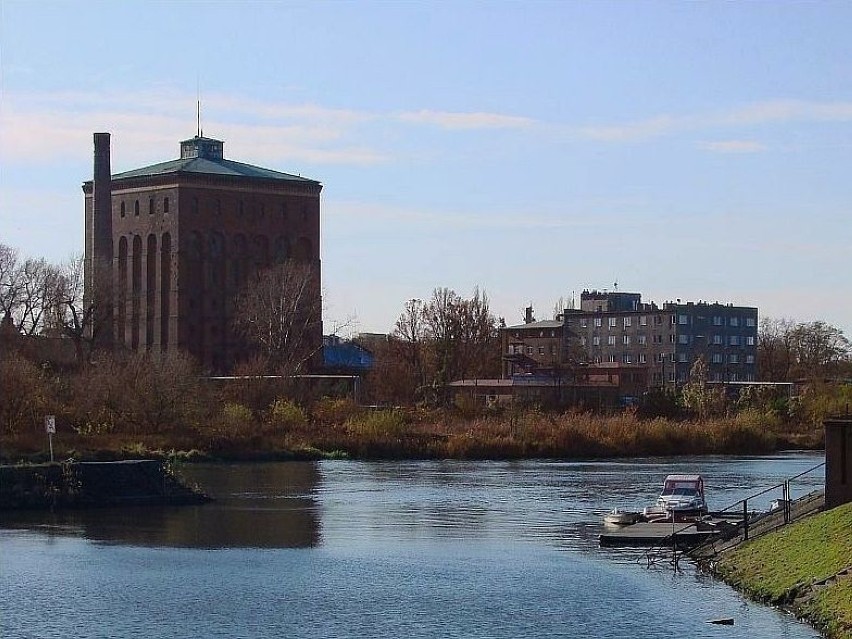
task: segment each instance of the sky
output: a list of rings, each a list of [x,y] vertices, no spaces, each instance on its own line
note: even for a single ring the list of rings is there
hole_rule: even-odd
[[[550,319],[558,300],[577,299],[584,288],[642,292],[644,301],[717,301],[758,307],[761,316],[830,322],[852,337],[852,47],[849,43],[850,2],[425,2],[59,2],[0,0],[0,241],[29,256],[60,262],[83,250],[83,182],[92,176],[92,132],[112,133],[112,168],[115,173],[179,157],[179,141],[196,134],[196,101],[200,95],[203,133],[224,141],[225,157],[315,179],[322,183],[322,251],[325,331],[389,332],[407,299],[427,299],[436,287],[448,287],[465,296],[484,289],[495,314],[515,325],[531,303],[537,319]]]

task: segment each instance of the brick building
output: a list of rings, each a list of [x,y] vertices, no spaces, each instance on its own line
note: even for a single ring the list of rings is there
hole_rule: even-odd
[[[224,158],[223,141],[199,136],[180,142],[180,158],[110,176],[110,142],[108,133],[95,133],[94,179],[83,184],[85,199],[87,290],[106,290],[112,305],[102,323],[103,342],[135,351],[185,351],[193,355],[208,371],[227,372],[249,352],[233,332],[233,300],[249,276],[259,269],[290,258],[311,264],[315,270],[317,299],[320,294],[320,182]],[[308,340],[320,353],[322,341],[321,322]],[[99,272],[97,264],[108,265]]]
[[[581,309],[567,309],[554,320],[534,321],[530,308],[524,324],[507,327],[501,330],[504,378],[522,374],[560,375],[580,367],[616,368],[625,384],[635,387],[643,380],[653,388],[687,382],[692,365],[702,356],[708,367],[709,382],[756,381],[757,308],[702,302],[666,302],[661,307],[654,303],[643,303],[639,293],[584,291],[581,296]]]

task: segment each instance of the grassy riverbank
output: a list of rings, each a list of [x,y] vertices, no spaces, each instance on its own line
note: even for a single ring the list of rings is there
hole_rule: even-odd
[[[208,421],[191,426],[163,427],[151,433],[136,429],[64,429],[53,438],[56,458],[101,459],[167,456],[181,450],[181,457],[192,459],[301,459],[333,456],[366,459],[440,459],[599,458],[634,456],[716,454],[765,454],[785,449],[820,448],[823,443],[822,428],[796,428],[748,411],[729,417],[690,422],[660,418],[644,420],[629,412],[608,416],[577,412],[549,413],[534,410],[467,416],[456,410],[365,410],[340,400],[317,405],[310,414],[288,402],[275,403],[271,409],[257,415],[239,405],[226,405],[221,414]],[[0,436],[4,462],[43,460],[47,442],[43,431],[36,430]]]
[[[842,506],[791,525],[777,532],[751,541],[725,554],[716,567],[717,573],[728,583],[760,601],[776,605],[789,606],[796,614],[804,617],[834,639],[852,639],[852,575],[844,576],[825,586],[813,588],[812,585],[835,575],[852,564],[852,503]]]

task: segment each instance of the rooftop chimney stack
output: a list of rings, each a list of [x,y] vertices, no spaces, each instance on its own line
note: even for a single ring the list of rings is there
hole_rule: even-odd
[[[88,285],[88,303],[97,305],[93,321],[99,344],[109,349],[113,341],[113,285],[112,281],[113,251],[110,140],[110,133],[94,133],[94,163],[91,237],[92,257],[87,278]]]

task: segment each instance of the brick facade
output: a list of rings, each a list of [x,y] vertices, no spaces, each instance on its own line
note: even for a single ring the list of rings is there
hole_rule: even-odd
[[[257,270],[292,257],[315,267],[318,284],[320,276],[320,184],[314,181],[223,160],[221,143],[203,137],[182,142],[182,160],[111,176],[111,193],[113,288],[114,309],[112,326],[115,343],[134,351],[187,351],[209,371],[230,372],[235,364],[248,355],[248,348],[233,334],[233,302],[238,291]],[[93,181],[84,184],[87,227],[93,222]],[[205,147],[193,150],[192,143],[219,144],[211,158],[204,158]],[[321,352],[321,323],[309,341]],[[87,245],[87,259],[96,257],[97,247]]]

